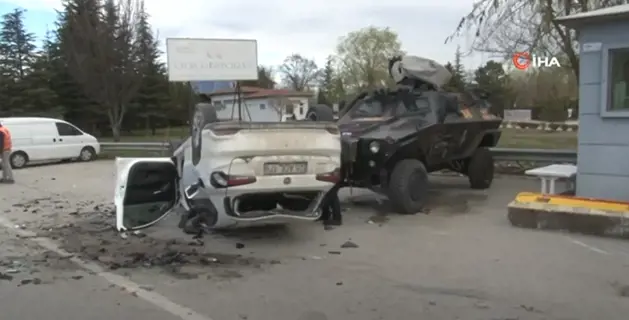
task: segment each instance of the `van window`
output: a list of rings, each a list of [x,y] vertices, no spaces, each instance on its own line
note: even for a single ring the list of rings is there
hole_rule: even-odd
[[[66,123],[56,122],[55,125],[56,123],[57,130],[60,136],[73,136],[82,135],[83,133],[75,127]]]

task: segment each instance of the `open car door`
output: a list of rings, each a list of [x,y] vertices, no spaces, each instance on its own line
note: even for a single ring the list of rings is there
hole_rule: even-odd
[[[116,217],[116,227],[118,231],[137,230],[149,227],[157,223],[171,212],[178,202],[179,198],[179,180],[176,166],[172,158],[116,158],[116,166],[117,174],[115,195]]]

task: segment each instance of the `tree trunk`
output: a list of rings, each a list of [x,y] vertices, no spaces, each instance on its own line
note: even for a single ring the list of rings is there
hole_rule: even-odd
[[[120,140],[121,135],[120,134],[120,126],[116,124],[112,124],[112,130],[113,138],[114,142],[119,142]]]

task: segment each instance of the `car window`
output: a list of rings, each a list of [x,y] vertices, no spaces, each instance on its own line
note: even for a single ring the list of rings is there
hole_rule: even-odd
[[[415,99],[414,103],[405,103],[401,100],[396,108],[396,115],[402,115],[410,113],[415,113],[430,110],[430,106],[429,101],[426,97],[419,97]]]
[[[373,99],[365,100],[359,102],[359,105],[354,108],[350,116],[352,118],[359,118],[378,117],[383,116],[385,112],[385,109],[381,103],[377,100]]]
[[[59,122],[55,122],[59,136],[73,136],[82,135],[83,133],[75,127],[66,123]]]

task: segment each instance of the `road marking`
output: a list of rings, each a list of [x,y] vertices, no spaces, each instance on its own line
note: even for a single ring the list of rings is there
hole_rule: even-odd
[[[571,242],[582,247],[587,249],[591,251],[606,255],[609,255],[610,253],[606,251],[601,249],[594,246],[592,246],[578,240],[571,238],[569,238]]]
[[[102,278],[116,286],[124,289],[129,292],[135,292],[137,297],[156,306],[157,308],[167,312],[183,320],[212,320],[212,318],[203,315],[187,307],[180,305],[153,291],[149,291],[142,289],[140,285],[122,276],[107,271],[97,264],[85,261],[64,250],[48,238],[38,237],[36,233],[26,230],[15,228],[15,224],[1,217],[0,218],[0,227],[6,228],[10,232],[18,235],[26,241],[31,241],[43,248],[56,253],[64,257],[70,257],[69,260],[81,268]]]

